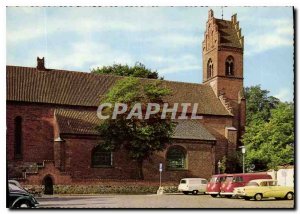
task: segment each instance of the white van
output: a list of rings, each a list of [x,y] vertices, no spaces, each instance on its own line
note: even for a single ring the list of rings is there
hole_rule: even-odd
[[[207,184],[208,182],[206,179],[202,178],[182,178],[178,187],[178,191],[185,193],[183,194],[187,194],[191,193],[194,195],[198,194],[198,192],[203,193],[205,193]]]

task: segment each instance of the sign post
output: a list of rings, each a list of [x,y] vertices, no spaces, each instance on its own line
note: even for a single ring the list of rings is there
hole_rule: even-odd
[[[160,163],[159,166],[160,180],[160,188],[161,186],[161,181],[162,167],[162,163]]]
[[[163,187],[161,185],[161,181],[162,169],[163,171],[162,166],[163,168],[162,163],[160,163],[159,166],[159,174],[160,182],[159,180],[160,184],[159,182],[159,187],[157,191],[157,195],[162,195],[164,191]]]

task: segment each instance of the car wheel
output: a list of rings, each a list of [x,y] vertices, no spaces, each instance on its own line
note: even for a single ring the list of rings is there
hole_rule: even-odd
[[[232,195],[225,195],[226,198],[232,198]]]
[[[184,194],[187,195],[190,193],[187,191],[183,191]]]
[[[219,195],[216,194],[211,194],[211,197],[215,198]]]
[[[263,196],[262,198],[262,194],[258,193],[254,196],[254,198],[257,202],[258,201],[262,200]]]
[[[245,200],[250,200],[252,198],[248,197],[244,197]]]
[[[198,190],[193,190],[192,193],[193,195],[197,195],[198,194]]]
[[[291,192],[290,192],[286,194],[285,198],[288,200],[293,200],[294,196],[295,195]]]
[[[27,201],[20,201],[22,202],[18,203],[16,207],[19,208],[30,208],[30,203]]]

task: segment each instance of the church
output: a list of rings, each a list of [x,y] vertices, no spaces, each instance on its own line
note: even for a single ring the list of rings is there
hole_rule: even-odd
[[[7,165],[8,179],[15,179],[24,184],[41,185],[47,181],[57,185],[75,184],[79,182],[104,182],[108,180],[133,180],[136,167],[136,163],[130,159],[124,151],[107,152],[102,150],[98,145],[102,142],[95,128],[101,120],[97,117],[97,109],[103,96],[123,77],[111,75],[53,69],[45,67],[45,59],[37,58],[37,67],[26,67],[11,65],[6,65],[6,89]],[[163,84],[172,90],[172,96],[165,97],[167,103],[198,103],[197,114],[202,119],[192,120],[182,120],[177,123],[172,139],[174,143],[161,152],[155,153],[151,159],[144,162],[143,170],[145,181],[159,180],[158,166],[163,163],[163,181],[171,181],[176,182],[185,177],[200,177],[208,179],[212,174],[218,173],[218,162],[225,157],[234,156],[239,149],[241,137],[244,131],[246,116],[246,104],[243,92],[243,57],[244,41],[236,14],[229,20],[215,18],[212,10],[209,10],[204,37],[202,44],[203,82],[198,84],[162,80]]]

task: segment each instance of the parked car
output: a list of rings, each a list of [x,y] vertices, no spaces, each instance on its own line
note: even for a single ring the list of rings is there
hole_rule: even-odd
[[[225,182],[223,182],[221,186],[221,190],[220,195],[229,198],[231,198],[233,195],[234,188],[239,187],[243,187],[250,181],[256,179],[272,179],[271,175],[270,175],[266,173],[242,173],[240,174],[232,174],[231,176],[227,176]]]
[[[182,178],[178,187],[178,191],[185,193],[183,194],[187,194],[191,193],[194,195],[198,194],[198,192],[201,193],[205,193],[207,184],[208,183],[206,179],[202,178]]]
[[[32,208],[37,207],[39,203],[37,201],[32,195],[23,188],[21,186],[17,181],[13,181],[11,179],[8,183],[8,202],[9,208]]]
[[[9,184],[13,184],[21,188],[22,188],[22,187],[18,181],[14,180],[9,180],[8,182]]]
[[[246,200],[251,200],[249,199],[254,198],[256,200],[261,200],[264,198],[268,198],[273,197],[276,199],[285,199],[292,200],[294,197],[294,188],[292,187],[284,186],[280,186],[278,185],[276,180],[270,179],[257,179],[251,181],[244,187],[239,187],[234,189],[234,194],[243,198]]]
[[[221,185],[225,180],[227,176],[233,176],[230,174],[216,174],[218,175],[213,175],[209,181],[207,185],[206,194],[208,194],[212,196],[212,197],[216,197],[220,194],[221,190]]]

